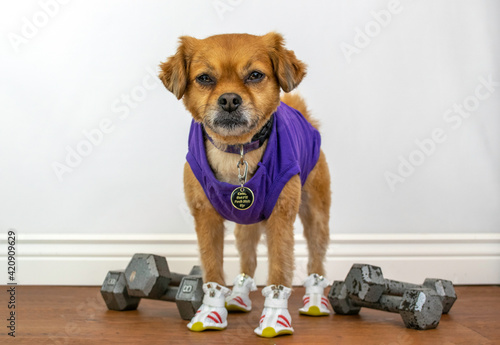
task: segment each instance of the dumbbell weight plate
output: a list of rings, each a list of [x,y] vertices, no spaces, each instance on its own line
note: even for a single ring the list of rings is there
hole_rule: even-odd
[[[178,291],[176,297],[176,302],[181,318],[185,320],[190,320],[195,314],[198,309],[202,304],[204,295],[202,285],[203,287],[203,280],[201,276],[189,276],[182,279],[181,283],[179,286]]]
[[[342,315],[355,315],[359,313],[361,308],[353,305],[350,300],[347,294],[347,289],[345,283],[341,281],[334,281],[328,295],[329,300],[335,313]]]
[[[136,310],[140,302],[140,298],[129,296],[126,286],[126,279],[123,271],[116,270],[114,271],[109,271],[102,285],[101,290],[101,294],[109,310],[115,310],[119,311],[130,310]]]
[[[125,274],[128,291],[131,296],[152,298],[157,299],[167,290],[170,282],[170,273],[167,262],[165,257],[151,254],[135,254],[125,270]]]
[[[407,328],[410,328],[420,330],[434,329],[438,326],[443,310],[441,299],[433,290],[425,288],[417,288],[415,289],[409,289],[403,294],[401,303],[399,307],[399,312]]]

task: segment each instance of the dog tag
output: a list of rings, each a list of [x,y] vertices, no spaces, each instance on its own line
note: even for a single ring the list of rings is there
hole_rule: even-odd
[[[234,207],[239,210],[245,210],[251,207],[254,201],[254,195],[251,189],[250,189],[246,187],[238,187],[232,192],[231,197],[231,202]]]

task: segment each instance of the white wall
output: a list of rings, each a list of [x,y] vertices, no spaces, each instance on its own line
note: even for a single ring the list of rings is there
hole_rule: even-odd
[[[74,1],[47,8],[54,13],[44,26],[43,4],[59,4],[53,0],[4,3],[2,13],[0,120],[0,230],[11,226],[25,233],[67,232],[88,233],[182,233],[194,231],[184,205],[181,181],[190,117],[183,107],[154,77],[158,63],[174,52],[179,34],[199,37],[226,32],[265,33],[274,29],[284,34],[291,49],[309,65],[309,73],[299,89],[322,124],[323,141],[333,177],[332,231],[336,233],[425,232],[500,232],[500,93],[496,84],[490,97],[480,100],[476,110],[455,129],[455,113],[448,123],[442,118],[446,111],[474,94],[480,78],[499,80],[500,4],[495,1],[400,1],[343,2],[265,1]],[[54,161],[66,165],[67,147],[74,149],[86,139],[82,132],[97,129],[104,118],[113,129],[93,151],[59,180],[53,170]],[[398,173],[399,155],[420,164],[416,141],[429,139],[434,128],[442,128],[445,141],[392,191],[384,176],[385,172]],[[368,46],[346,58],[341,49],[347,45],[355,46],[356,29],[366,30],[373,36]],[[396,8],[385,26],[373,25],[373,11],[378,12]],[[120,98],[130,94],[135,107],[129,106]],[[30,31],[25,19],[41,27]],[[24,35],[18,46],[9,42]]]
[[[185,158],[190,117],[179,102],[155,79],[158,64],[175,51],[178,35],[202,37],[218,33],[243,32],[262,34],[275,29],[285,35],[288,45],[309,67],[308,75],[299,88],[316,117],[322,121],[323,143],[333,178],[332,233],[357,236],[398,233],[500,234],[500,83],[500,70],[500,2],[492,0],[473,1],[385,1],[242,1],[238,0],[184,1],[82,1],[42,0],[3,3],[1,12],[0,69],[0,233],[11,227],[30,238],[50,233],[110,235],[112,239],[121,234],[194,234],[192,220],[183,201],[182,168]],[[94,144],[89,144],[84,133],[95,133],[99,127],[107,132]],[[80,160],[68,159],[68,150],[92,150]],[[53,169],[56,164],[68,170],[58,176]],[[459,106],[466,117],[461,121]],[[499,249],[494,256],[498,265]]]

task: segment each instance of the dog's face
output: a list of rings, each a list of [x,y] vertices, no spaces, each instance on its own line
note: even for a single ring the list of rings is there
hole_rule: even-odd
[[[234,144],[248,142],[252,137],[268,120],[279,104],[280,87],[287,93],[298,85],[306,73],[306,66],[295,57],[294,52],[284,48],[284,41],[282,36],[276,33],[270,33],[263,36],[256,36],[244,34],[231,34],[212,36],[202,40],[184,36],[180,38],[180,44],[177,52],[161,65],[160,78],[164,84],[178,99],[183,98],[185,105],[195,120],[202,123],[210,136],[221,143]]]

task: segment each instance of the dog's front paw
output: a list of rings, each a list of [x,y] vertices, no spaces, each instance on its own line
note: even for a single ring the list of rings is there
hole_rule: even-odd
[[[315,316],[325,316],[330,315],[330,311],[328,308],[328,301],[324,294],[324,289],[330,284],[324,277],[317,274],[312,274],[307,277],[304,283],[304,287],[306,288],[306,293],[303,297],[304,306],[299,309],[299,313],[304,315]]]
[[[291,293],[291,289],[280,285],[280,286],[271,285],[264,288],[262,291],[263,296],[266,297],[262,314],[259,322],[259,326],[253,331],[260,336],[269,338],[287,334],[293,334],[294,330],[291,325],[291,317],[288,311],[288,299]]]
[[[225,307],[225,297],[231,293],[229,289],[216,283],[205,283],[203,286],[204,296],[203,303],[200,307],[195,315],[187,326],[192,331],[200,332],[208,329],[217,330],[224,330],[227,326],[227,317],[228,313]]]
[[[243,273],[237,276],[234,281],[234,285],[232,290],[231,295],[226,298],[226,309],[229,311],[238,311],[249,312],[252,308],[252,304],[249,295],[250,291],[254,291],[257,290],[256,285],[253,278]]]

